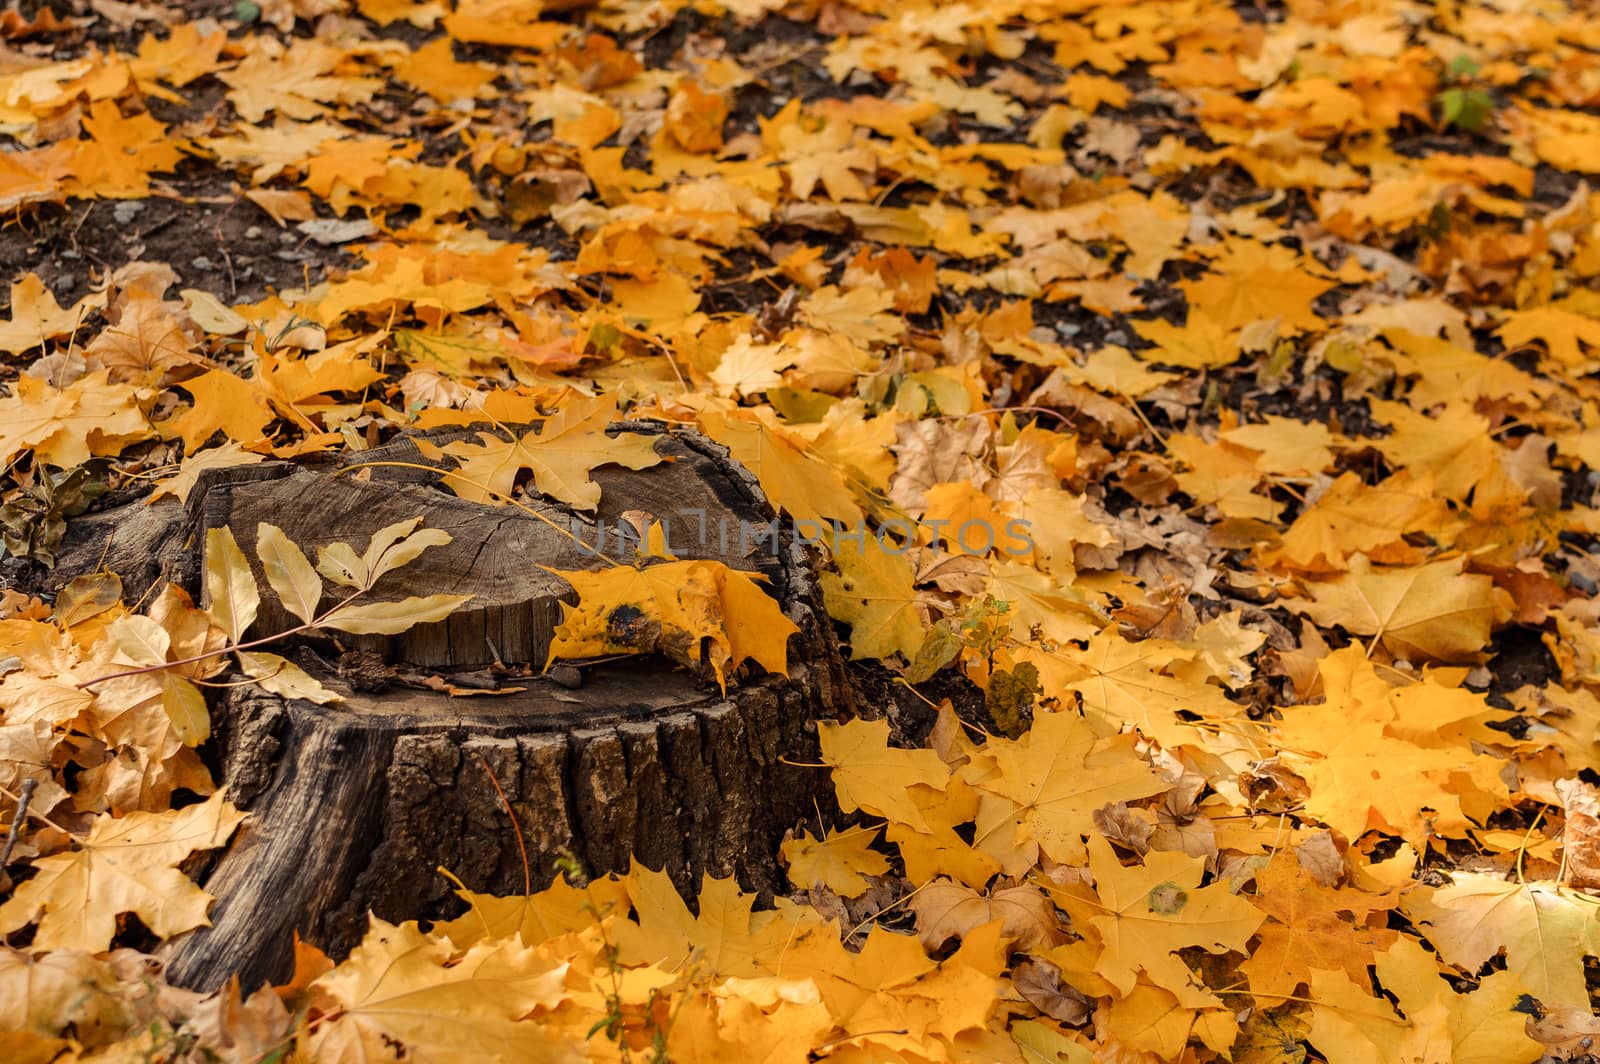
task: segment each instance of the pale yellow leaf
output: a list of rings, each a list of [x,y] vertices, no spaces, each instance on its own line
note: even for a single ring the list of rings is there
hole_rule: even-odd
[[[245,651],[238,654],[242,670],[263,689],[286,698],[301,699],[319,704],[343,701],[343,697],[329,690],[295,664],[276,654]]]
[[[369,574],[365,563],[347,543],[337,542],[318,550],[317,571],[335,583],[346,587],[365,588],[370,586]]]
[[[259,601],[259,592],[249,565],[229,528],[223,527],[209,530],[206,537],[205,562],[205,577],[208,599],[207,611],[219,627],[226,631],[233,642],[240,642],[245,631],[255,619]]]
[[[257,553],[268,581],[287,611],[306,623],[312,622],[322,595],[322,582],[302,551],[276,526],[264,522],[257,525]]]
[[[356,634],[396,634],[407,630],[417,624],[435,622],[443,619],[472,597],[468,595],[436,594],[422,597],[409,597],[403,600],[353,605],[342,608],[323,622],[325,626]]]
[[[203,695],[197,686],[169,669],[162,672],[162,705],[172,722],[175,734],[185,746],[194,747],[204,742],[211,734],[208,709]]]

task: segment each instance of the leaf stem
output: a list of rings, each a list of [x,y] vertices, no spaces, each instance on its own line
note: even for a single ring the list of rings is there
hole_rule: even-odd
[[[111,674],[76,684],[77,689],[86,689],[111,680],[147,674],[251,649],[324,626],[332,616],[350,604],[370,588],[360,588],[310,621],[280,632],[243,643],[233,644],[184,658]]]
[[[28,808],[31,793],[28,784],[32,783],[37,787],[37,781],[31,778],[23,782],[22,791],[30,797],[24,798],[0,784],[0,794],[18,802],[18,811],[11,830],[15,832],[23,814],[31,816],[47,826],[71,838],[77,837],[74,833],[51,819],[46,814]]]

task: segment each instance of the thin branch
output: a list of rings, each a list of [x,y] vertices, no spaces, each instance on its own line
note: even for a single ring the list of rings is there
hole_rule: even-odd
[[[23,781],[17,803],[17,808],[4,844],[0,851],[0,875],[9,864],[11,856],[19,837],[22,825],[26,819],[33,794],[38,785],[38,779],[30,777]]]
[[[232,644],[188,657],[116,673],[82,682],[76,685],[78,689],[86,689],[111,680],[152,673],[179,666],[190,664],[265,645],[307,631],[322,627],[339,611],[349,605],[370,588],[360,588],[311,621],[277,633],[244,643]]]

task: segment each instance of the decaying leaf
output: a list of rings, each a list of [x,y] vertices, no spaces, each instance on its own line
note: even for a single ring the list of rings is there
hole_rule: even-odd
[[[572,584],[580,599],[577,606],[564,605],[562,621],[550,646],[550,660],[595,658],[611,654],[660,653],[690,667],[708,666],[720,685],[725,685],[729,674],[749,658],[771,673],[787,674],[787,641],[798,630],[761,586],[762,579],[713,561],[677,561],[637,568],[624,565],[597,571],[549,570]]]

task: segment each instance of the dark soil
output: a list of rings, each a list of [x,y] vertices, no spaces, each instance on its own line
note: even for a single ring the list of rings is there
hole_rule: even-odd
[[[186,187],[184,198],[153,197],[141,200],[72,202],[12,221],[0,239],[0,272],[15,278],[29,271],[38,273],[64,306],[87,294],[93,285],[112,270],[133,261],[165,262],[178,273],[181,286],[199,288],[230,301],[255,302],[274,292],[316,284],[353,261],[342,250],[317,244],[298,231],[280,227],[253,203],[234,194],[230,177],[208,170]],[[9,305],[8,291],[0,304]]]

